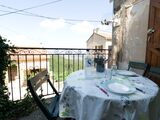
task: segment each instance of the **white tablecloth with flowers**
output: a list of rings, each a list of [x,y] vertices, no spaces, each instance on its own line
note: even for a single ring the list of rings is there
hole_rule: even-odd
[[[65,81],[64,88],[61,95],[59,107],[60,113],[59,112],[60,117],[65,117],[63,118],[71,117],[76,119],[77,120],[160,120],[160,100],[159,87],[149,79],[142,76],[125,76],[117,74],[111,78],[113,79],[111,80],[118,81],[121,83],[130,83],[131,87],[138,88],[134,93],[130,94],[118,94],[111,91],[106,87],[107,88],[103,87],[106,85],[105,77],[105,73],[101,73],[93,72],[93,78],[87,80],[85,77],[84,70],[79,70],[69,75]],[[106,92],[102,91],[105,90]]]

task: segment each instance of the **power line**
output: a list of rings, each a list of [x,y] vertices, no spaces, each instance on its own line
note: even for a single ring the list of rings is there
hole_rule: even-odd
[[[22,15],[35,17],[44,18],[52,20],[55,19],[60,19],[58,18],[54,18],[40,15],[31,13],[29,12],[23,11],[23,13],[18,13],[18,12],[14,14],[18,14]],[[66,22],[65,20],[65,23],[73,25],[76,25],[70,22]],[[8,11],[0,10],[0,11],[5,12],[10,12]],[[11,8],[9,9],[14,9],[15,11],[15,8]]]
[[[21,14],[23,15],[37,17],[44,18],[53,20],[54,19],[60,19],[58,18],[52,17],[40,15],[25,11],[26,10],[28,10],[29,8],[22,9],[18,9],[4,5],[0,5],[2,7],[14,10],[16,10],[12,12],[6,11],[9,13],[1,14],[0,15],[1,16],[7,15],[15,13],[16,14]],[[100,22],[102,21],[94,20],[80,19],[74,19],[64,18],[65,21],[78,22],[84,21],[95,22]],[[35,5],[34,7],[30,7],[30,10],[31,9],[39,7],[43,5],[37,5],[37,7]],[[72,24],[74,23],[70,23],[68,22],[66,23]],[[23,13],[19,13],[19,12],[23,12]],[[25,13],[28,13],[26,14],[22,14]],[[47,4],[46,2],[45,6]]]
[[[33,16],[30,14],[25,13],[27,14],[24,13],[17,13],[19,12],[15,13],[16,14],[24,15],[29,16]],[[12,11],[0,10],[2,12],[10,12]]]
[[[23,9],[18,10],[20,9],[16,9],[16,11],[9,12],[4,14],[1,14],[0,16],[3,16],[15,13],[27,10],[36,8],[48,5],[58,2],[62,1],[64,0],[55,0],[57,1],[53,1],[46,3],[34,6]],[[4,5],[0,5],[1,7],[10,8],[8,9],[12,8]]]

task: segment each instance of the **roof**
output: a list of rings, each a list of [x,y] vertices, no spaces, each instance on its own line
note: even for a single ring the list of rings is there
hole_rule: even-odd
[[[88,42],[92,36],[97,35],[106,39],[107,40],[111,40],[112,38],[112,34],[111,33],[101,32],[93,32],[93,33],[89,38],[87,41]]]
[[[106,38],[107,39],[112,39],[112,34],[111,33],[101,32],[99,33],[94,33],[96,34]]]

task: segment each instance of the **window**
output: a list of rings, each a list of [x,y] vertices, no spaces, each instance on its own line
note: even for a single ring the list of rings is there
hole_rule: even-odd
[[[96,53],[98,51],[102,52],[103,46],[104,45],[98,45],[100,46],[95,46],[96,51],[95,49]],[[100,50],[97,50],[98,49]]]

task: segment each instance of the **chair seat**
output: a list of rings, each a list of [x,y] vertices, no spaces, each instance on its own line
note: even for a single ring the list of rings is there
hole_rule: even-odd
[[[46,68],[45,70],[40,72],[33,77],[27,80],[27,84],[30,91],[34,99],[38,106],[44,114],[48,120],[57,120],[59,117],[59,103],[60,95],[56,89],[51,82],[49,78],[50,78],[48,74],[48,72]],[[37,92],[42,86],[44,82],[50,83],[49,84],[50,86],[53,90],[53,94],[55,94],[55,95],[52,99],[50,104],[49,105],[49,106],[45,104],[42,98],[40,97],[42,94],[41,95]]]
[[[60,95],[57,95],[53,97],[48,109],[49,109],[49,111],[52,115],[52,117],[58,117],[59,115],[59,103]]]

